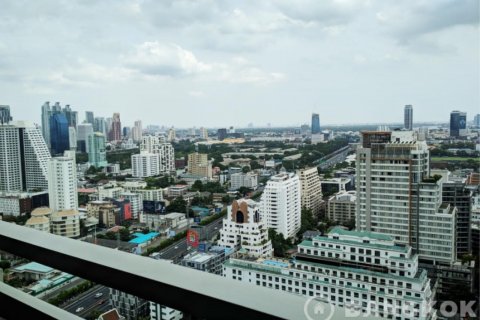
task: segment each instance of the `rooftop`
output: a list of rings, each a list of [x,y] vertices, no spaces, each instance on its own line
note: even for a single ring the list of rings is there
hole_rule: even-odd
[[[49,223],[50,219],[44,216],[33,216],[26,221],[26,225],[43,224]]]
[[[54,211],[48,207],[40,207],[35,209],[31,212],[31,216],[42,216],[51,214]]]
[[[30,262],[30,263],[25,264],[14,268],[13,270],[16,272],[24,272],[24,271],[28,272],[47,273],[54,271],[54,269],[48,266],[43,265],[39,263],[34,262]]]
[[[135,238],[129,241],[129,243],[140,244],[145,243],[158,236],[160,234],[156,232],[151,232],[147,234],[140,233],[136,233],[132,234],[137,238]]]
[[[345,230],[341,228],[336,227],[329,231],[327,235],[339,234],[337,235],[351,236],[378,240],[387,241],[392,241],[394,240],[391,236],[384,234],[372,232],[362,231],[351,231]]]
[[[79,214],[77,210],[73,209],[67,209],[69,210],[64,210],[55,212],[51,215],[53,216],[74,216]]]

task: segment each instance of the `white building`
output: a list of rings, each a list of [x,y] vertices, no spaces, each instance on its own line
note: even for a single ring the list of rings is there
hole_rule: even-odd
[[[330,220],[344,225],[351,222],[351,221],[355,221],[356,203],[356,191],[342,191],[330,197],[327,204],[327,215]]]
[[[119,198],[121,194],[125,191],[122,187],[120,187],[113,183],[110,184],[97,187],[98,198],[97,200],[101,201],[105,199],[106,198],[114,199]]]
[[[152,302],[149,303],[150,309],[150,319],[153,320],[179,320],[183,319],[183,314],[182,312],[175,309],[170,308],[166,306],[162,305]]]
[[[39,129],[31,124],[24,122],[17,122],[12,124],[4,124],[0,125],[0,191],[27,191],[40,189],[44,190],[48,188],[47,177],[47,162],[51,157],[46,143]]]
[[[238,200],[234,200],[231,206],[228,207],[228,215],[223,221],[223,225],[220,231],[220,236],[219,245],[235,250],[244,249],[248,255],[258,257],[269,257],[273,255],[273,250],[271,242],[268,238],[268,230],[263,220],[262,221],[257,203],[249,199],[247,200],[242,199]]]
[[[356,226],[357,230],[378,232],[390,235],[399,243],[412,246],[423,260],[450,263],[455,260],[456,237],[455,237],[457,209],[442,203],[442,180],[430,177],[429,158],[428,146],[425,141],[416,141],[414,135],[408,132],[363,132],[362,137],[362,144],[357,149],[357,159],[356,163],[357,181]]]
[[[298,170],[297,173],[299,177],[301,186],[301,206],[311,210],[311,211],[314,216],[318,216],[320,214],[321,208],[323,202],[322,197],[322,192],[319,174],[316,166],[312,168]]]
[[[80,216],[77,210],[73,209],[68,210],[58,211],[52,213],[50,217],[50,227],[51,233],[62,236],[73,238],[80,237]]]
[[[76,210],[78,208],[77,181],[75,160],[69,157],[54,157],[49,160],[48,165],[48,177],[49,205],[53,211],[72,209]]]
[[[157,154],[159,159],[158,165],[158,169],[160,173],[169,173],[175,170],[175,159],[174,150],[173,146],[165,141],[165,137],[161,135],[147,135],[142,137],[142,142],[140,146],[140,150],[148,152],[148,153]]]
[[[141,141],[143,132],[142,127],[142,121],[140,120],[138,120],[134,122],[134,126],[132,129],[132,140],[136,142]]]
[[[200,138],[204,140],[208,140],[208,131],[205,127],[201,127],[200,130]]]
[[[108,164],[106,158],[106,147],[105,149],[106,140],[105,136],[101,132],[96,132],[88,136],[88,150],[87,148],[88,156],[88,160],[91,165],[97,168],[101,167],[105,168]]]
[[[267,227],[275,229],[277,233],[281,233],[285,238],[294,237],[301,227],[301,188],[298,176],[292,173],[281,173],[272,177],[267,183],[261,198],[261,207],[262,220],[266,223]]]
[[[139,216],[143,210],[143,199],[141,194],[134,192],[125,192],[121,194],[121,197],[125,199],[130,201],[131,207],[132,218],[137,220]]]
[[[230,189],[233,190],[237,190],[242,187],[244,187],[249,188],[254,190],[257,189],[258,185],[258,175],[252,172],[247,172],[249,173],[236,173],[231,175],[231,184]]]
[[[142,150],[140,154],[135,154],[131,156],[132,172],[133,177],[143,178],[147,177],[156,176],[160,174],[159,167],[159,154],[149,153]]]
[[[243,259],[240,255],[227,261],[224,265],[224,277],[239,281],[308,297],[320,297],[337,306],[365,313],[371,311],[370,315],[401,320],[420,319],[436,319],[436,312],[433,308],[434,296],[426,270],[418,268],[418,255],[414,254],[411,247],[397,244],[391,236],[369,232],[346,231],[340,228],[335,228],[325,236],[315,237],[311,240],[305,240],[298,245],[298,252],[293,260],[263,259]],[[411,309],[412,313],[404,312]]]
[[[77,136],[75,127],[71,126],[70,125],[68,129],[69,141],[69,149],[72,150],[76,150],[77,146]]]
[[[93,129],[93,125],[89,123],[83,123],[77,125],[77,142],[78,140],[77,146],[81,151],[88,152],[89,148],[88,143],[89,145],[88,137],[94,133]]]
[[[32,228],[41,231],[49,233],[50,231],[50,220],[48,217],[44,216],[39,216],[35,217],[32,217],[27,220],[25,224],[26,227]]]

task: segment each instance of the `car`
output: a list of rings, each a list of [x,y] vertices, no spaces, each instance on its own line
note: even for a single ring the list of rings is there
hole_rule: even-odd
[[[178,249],[178,246],[175,246],[174,249]]]
[[[95,293],[95,298],[98,298],[102,296],[103,294],[104,293],[100,292],[96,294]]]
[[[80,307],[76,309],[75,312],[78,313],[84,310],[84,307]]]
[[[102,300],[100,300],[99,304],[103,304],[107,301],[104,299]]]

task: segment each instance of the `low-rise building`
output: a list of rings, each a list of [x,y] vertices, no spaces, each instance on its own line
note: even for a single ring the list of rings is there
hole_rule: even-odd
[[[348,224],[355,220],[356,204],[356,191],[342,191],[330,197],[328,201],[327,208],[327,215],[330,220],[334,221],[343,225]]]
[[[31,228],[41,231],[46,232],[50,232],[50,220],[48,217],[44,216],[33,216],[26,221],[25,226]]]
[[[51,233],[62,236],[73,238],[80,237],[80,216],[77,210],[73,209],[69,209],[55,212],[51,214],[50,220],[51,224],[50,227]]]
[[[247,172],[249,173],[236,173],[231,175],[231,184],[230,189],[233,190],[237,190],[243,187],[249,188],[254,190],[257,188],[258,184],[258,175],[252,172]]]
[[[183,196],[188,190],[189,186],[187,185],[174,185],[169,187],[168,192],[169,197],[175,198],[178,197]]]
[[[212,250],[208,252],[193,252],[184,257],[182,261],[181,260],[181,265],[187,267],[214,274],[222,275],[223,268],[223,264],[226,258],[225,253],[225,249],[223,248],[220,250]]]

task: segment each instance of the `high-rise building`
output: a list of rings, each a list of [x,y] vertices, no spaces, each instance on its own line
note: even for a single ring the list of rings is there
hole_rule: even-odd
[[[70,106],[71,105],[65,105],[65,106],[62,110],[62,112],[65,116],[70,127],[74,127],[76,129],[78,122],[78,115],[77,111],[73,111]]]
[[[473,126],[477,128],[480,128],[480,114],[476,114],[474,117],[474,119]]]
[[[320,127],[320,123],[319,114],[315,113],[312,113],[311,126],[311,133],[314,134],[318,134],[321,132]]]
[[[122,138],[125,139],[129,139],[131,136],[131,128],[127,126],[125,127],[123,127],[122,132]]]
[[[208,140],[208,130],[206,128],[202,127],[200,129],[200,138],[204,140]]]
[[[111,126],[109,129],[109,141],[121,141],[122,139],[122,128],[120,118],[120,114],[118,113],[114,113],[112,119]]]
[[[433,307],[435,295],[431,288],[431,283],[426,270],[419,268],[418,257],[409,246],[398,244],[388,235],[366,232],[347,231],[334,227],[326,236],[317,236],[299,243],[294,259],[246,259],[239,253],[229,259],[224,265],[224,277],[251,285],[255,285],[313,298],[319,297],[338,307],[344,307],[381,318],[405,320],[415,319],[430,320],[436,319],[436,311]],[[410,314],[404,310],[411,310]]]
[[[204,177],[211,179],[212,177],[212,166],[211,161],[208,160],[208,154],[197,153],[193,153],[188,155],[188,172],[192,175]]]
[[[371,231],[391,235],[398,243],[412,246],[423,260],[451,263],[455,260],[455,225],[457,209],[447,204],[442,204],[442,181],[430,175],[428,146],[425,141],[416,141],[411,131],[396,131],[392,132],[362,132],[362,143],[357,149],[356,173],[357,177],[356,229],[360,231]]]
[[[0,191],[29,191],[39,189],[45,190],[48,188],[47,177],[47,163],[51,156],[47,146],[39,129],[25,122],[15,122],[17,123],[0,124]]]
[[[51,126],[51,122],[52,116],[57,114],[61,114],[65,117],[67,124],[67,132],[69,126],[76,128],[78,121],[78,116],[76,111],[73,111],[69,105],[66,105],[63,109],[58,101],[52,107],[48,101],[42,105],[41,111],[42,129],[42,134],[47,145],[50,151],[51,149]]]
[[[172,127],[168,130],[167,141],[170,142],[174,142],[176,139],[176,132],[174,128]]]
[[[266,224],[268,228],[273,228],[277,233],[281,233],[285,238],[294,237],[301,227],[301,187],[299,177],[293,173],[285,173],[274,175],[267,183],[261,198],[261,211],[262,219]]]
[[[143,132],[142,127],[142,121],[140,120],[138,120],[134,122],[134,126],[132,130],[132,140],[136,142],[141,141]]]
[[[404,109],[404,128],[408,130],[413,130],[413,109],[412,105],[406,105]]]
[[[71,126],[69,127],[68,128],[69,145],[69,149],[75,151],[77,147],[77,136],[75,127]]]
[[[85,121],[86,123],[90,123],[93,127],[95,123],[94,118],[95,120],[94,115],[95,114],[91,111],[86,111],[85,114]]]
[[[322,192],[319,174],[318,173],[317,167],[312,167],[314,168],[301,169],[297,171],[300,180],[301,188],[301,206],[306,208],[310,210],[314,216],[320,216],[321,207],[323,202],[322,197]]]
[[[329,220],[336,222],[342,225],[346,225],[351,223],[355,221],[356,199],[356,191],[342,191],[330,197],[327,204],[327,216]]]
[[[466,129],[466,113],[464,112],[456,111],[452,111],[450,115],[450,136],[453,137],[460,137],[465,136],[467,132]]]
[[[143,178],[147,177],[156,176],[160,174],[159,169],[159,154],[150,153],[146,151],[141,151],[140,154],[134,154],[131,156],[132,172],[133,177]]]
[[[77,147],[79,151],[84,152],[88,152],[89,148],[88,143],[88,137],[94,133],[93,128],[93,126],[89,123],[82,123],[77,126]]]
[[[253,172],[249,172],[245,173],[239,172],[241,173],[236,173],[231,175],[231,182],[230,189],[233,190],[237,190],[243,187],[249,188],[254,190],[257,188],[258,184],[258,176],[257,174]]]
[[[225,128],[221,128],[217,130],[217,137],[219,141],[223,141],[227,136],[227,129]]]
[[[76,166],[74,158],[62,156],[64,157],[54,157],[49,160],[48,165],[48,178],[49,200],[49,207],[54,211],[68,210],[71,209],[76,210],[78,207],[77,184]]]
[[[69,149],[69,129],[68,122],[64,114],[60,113],[55,113],[50,116],[50,121],[49,125],[50,131],[50,147],[52,155],[56,155],[63,154],[64,151]]]
[[[102,117],[95,117],[94,120],[94,127],[93,125],[94,132],[99,132],[103,134],[106,137],[108,133],[106,127],[107,129],[107,126],[104,118]]]
[[[145,151],[149,153],[158,154],[159,160],[158,165],[159,163],[158,173],[170,173],[175,171],[175,158],[174,149],[172,144],[166,142],[164,135],[146,135],[142,137],[141,141],[140,150]]]
[[[106,142],[105,136],[101,132],[96,132],[89,135],[88,138],[88,162],[93,166],[97,168],[102,167],[106,167],[107,165],[105,144]]]
[[[250,199],[242,199],[238,200],[234,200],[227,210],[228,215],[223,221],[223,225],[220,231],[220,236],[219,245],[235,250],[243,249],[249,256],[260,257],[271,257],[273,254],[272,242],[268,239],[268,232],[266,225],[261,216],[256,202]]]
[[[11,121],[12,121],[12,118],[10,114],[10,107],[6,105],[0,105],[0,125],[7,124]]]

